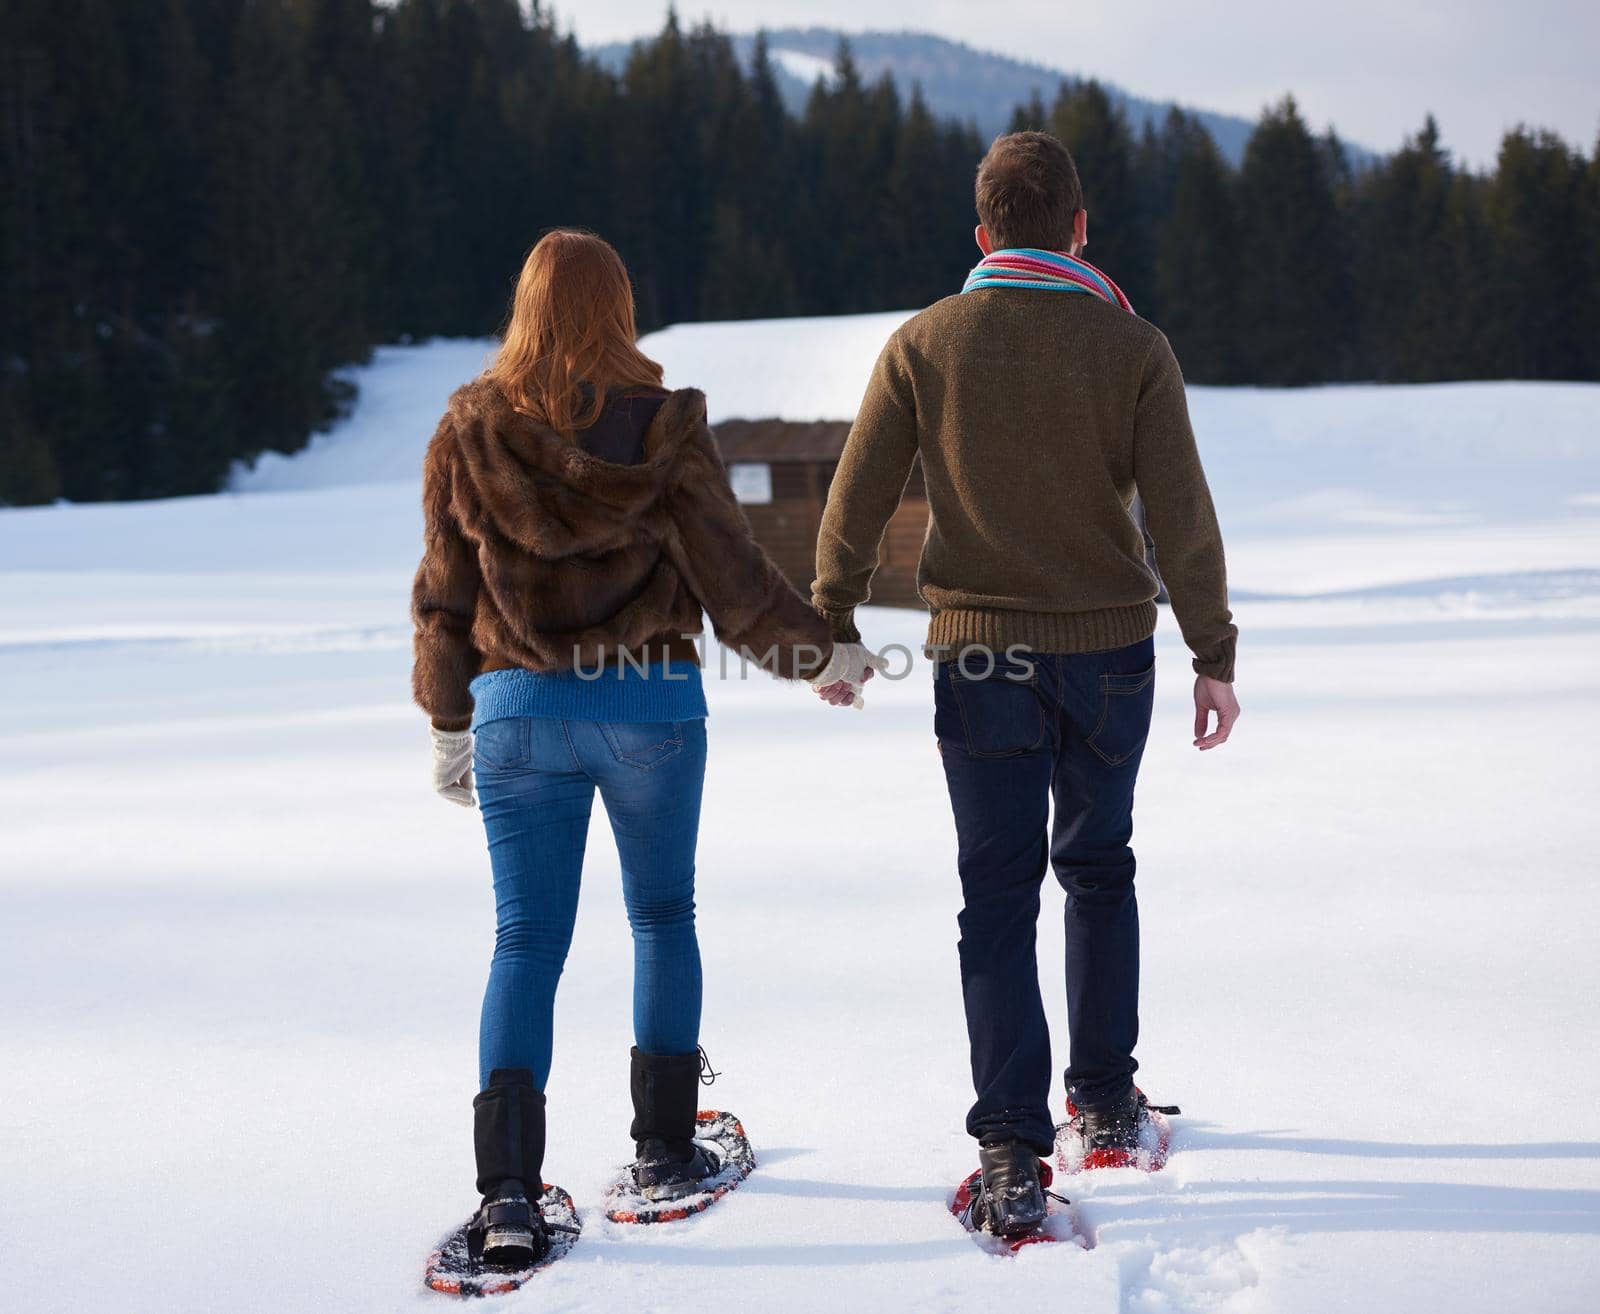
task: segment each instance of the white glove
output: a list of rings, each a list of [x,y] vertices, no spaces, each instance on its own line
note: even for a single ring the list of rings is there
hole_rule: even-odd
[[[473,739],[471,730],[447,731],[430,726],[432,741],[432,782],[434,790],[445,799],[469,808],[476,807],[472,773]]]
[[[863,707],[862,689],[869,670],[881,672],[887,669],[887,662],[860,643],[836,642],[833,646],[828,662],[810,681],[814,692],[840,682],[848,683],[855,695],[852,704],[857,710]]]

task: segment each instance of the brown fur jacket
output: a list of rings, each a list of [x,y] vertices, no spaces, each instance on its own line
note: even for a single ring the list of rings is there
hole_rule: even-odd
[[[694,656],[694,643],[678,636],[702,633],[701,609],[710,615],[717,638],[783,678],[802,678],[824,665],[832,646],[827,622],[793,590],[754,539],[731,488],[706,417],[704,396],[693,388],[675,391],[665,400],[645,434],[643,461],[623,466],[590,455],[552,430],[513,410],[497,386],[481,378],[456,391],[426,453],[423,482],[424,552],[413,587],[415,699],[441,729],[465,728],[473,711],[469,683],[480,671],[513,666],[544,671],[594,667],[623,650],[647,659]]]

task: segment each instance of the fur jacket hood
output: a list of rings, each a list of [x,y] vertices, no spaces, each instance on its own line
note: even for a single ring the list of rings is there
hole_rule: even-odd
[[[614,659],[619,650],[650,658],[690,654],[707,612],[718,638],[781,677],[799,678],[821,667],[832,648],[827,624],[788,583],[754,539],[731,488],[707,419],[704,395],[691,388],[667,396],[644,434],[642,460],[629,466],[598,458],[548,427],[514,410],[496,385],[482,377],[456,390],[423,461],[424,550],[413,588],[414,696],[441,728],[458,729],[471,721],[470,680],[484,670],[511,667],[554,672]]]
[[[514,410],[498,387],[482,378],[457,390],[450,400],[446,422],[451,430],[458,473],[452,506],[464,525],[483,535],[496,534],[523,551],[549,561],[589,555],[623,545],[686,474],[704,475],[707,455],[720,459],[706,420],[705,395],[691,388],[670,393],[645,435],[644,461],[634,465],[619,465],[594,456],[541,423]]]

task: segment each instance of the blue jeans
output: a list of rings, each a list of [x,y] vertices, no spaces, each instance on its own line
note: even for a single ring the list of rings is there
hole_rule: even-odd
[[[634,942],[633,1019],[636,1045],[649,1054],[691,1054],[698,1046],[702,983],[694,914],[695,854],[706,757],[705,722],[613,723],[510,716],[485,723],[476,730],[474,768],[492,864],[497,914],[496,940],[480,1025],[480,1089],[495,1068],[527,1068],[543,1091],[551,1066],[554,997],[572,938],[594,792],[600,791],[619,851],[624,898]]]
[[[1139,931],[1131,840],[1134,786],[1151,719],[1154,683],[1153,640],[1115,650],[1073,655],[1026,654],[1021,661],[973,652],[966,662],[939,662],[935,676],[935,727],[955,818],[964,906],[959,918],[961,975],[976,1095],[966,1129],[983,1142],[1019,1140],[1048,1155],[1055,1137],[1050,1109],[1051,1049],[1039,987],[1035,947],[1041,885],[1048,864],[1065,891],[1066,983],[1070,1045],[1067,1092],[1081,1106],[1108,1104],[1127,1094],[1137,1066],[1132,1056],[1138,1033]]]

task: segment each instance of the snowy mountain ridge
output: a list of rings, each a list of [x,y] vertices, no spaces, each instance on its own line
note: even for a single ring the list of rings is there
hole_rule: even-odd
[[[830,83],[839,42],[846,39],[863,80],[871,82],[888,72],[904,99],[918,86],[934,115],[974,122],[985,138],[1006,130],[1015,108],[1037,93],[1048,108],[1062,82],[1088,79],[1093,70],[1065,70],[1070,55],[1041,50],[1035,61],[1021,60],[925,32],[911,31],[844,32],[824,26],[769,29],[766,34],[779,88],[791,110],[800,114],[817,79]],[[1111,83],[1103,83],[1112,99],[1124,112],[1136,136],[1148,124],[1157,128],[1173,107],[1194,115],[1207,129],[1224,157],[1237,167],[1255,123],[1246,118],[1137,95]],[[589,48],[602,65],[619,71],[625,64],[633,42],[612,42]],[[730,37],[741,61],[749,67],[755,35],[744,33]],[[1345,143],[1352,164],[1359,165],[1377,157],[1367,147]]]

